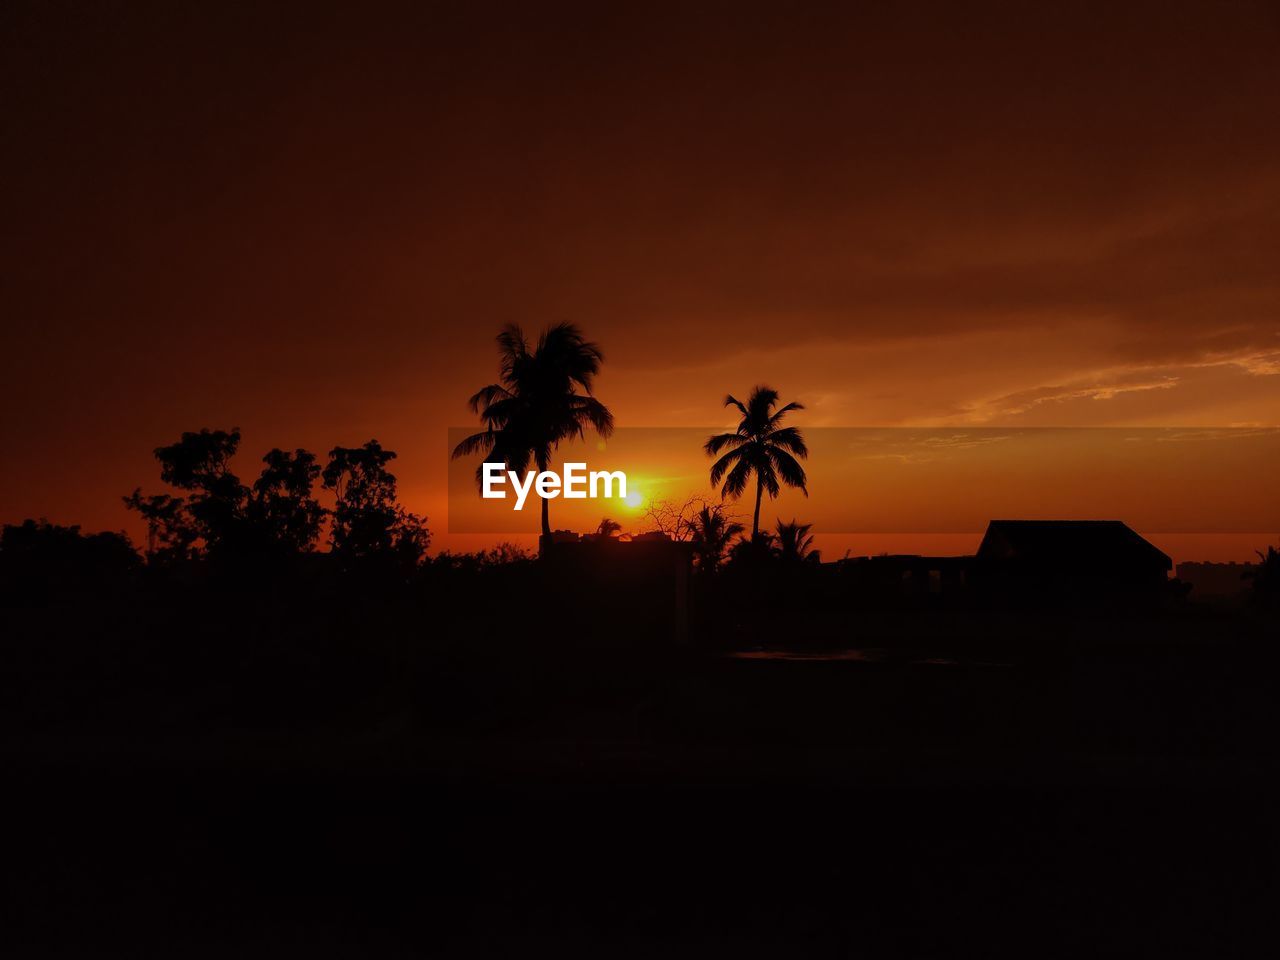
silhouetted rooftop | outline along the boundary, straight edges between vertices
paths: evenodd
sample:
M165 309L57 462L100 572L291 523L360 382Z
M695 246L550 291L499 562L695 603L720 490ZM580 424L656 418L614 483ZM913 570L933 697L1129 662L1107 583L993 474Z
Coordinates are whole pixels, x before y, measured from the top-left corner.
M991 520L977 554L980 560L1015 560L1038 566L1070 567L1082 573L1098 569L1137 568L1172 570L1172 559L1119 520Z

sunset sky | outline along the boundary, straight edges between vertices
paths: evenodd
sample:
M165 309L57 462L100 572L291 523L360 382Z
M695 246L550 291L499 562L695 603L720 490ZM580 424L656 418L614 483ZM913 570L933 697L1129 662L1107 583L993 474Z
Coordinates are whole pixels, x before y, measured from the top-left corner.
M430 517L438 546L492 541L445 536L448 428L475 425L464 400L497 374L493 337L503 323L577 322L607 353L596 391L624 427L724 427L723 396L764 381L805 406L798 427L1280 427L1280 8L1275 3L1006 5L911 4L894 11L801 13L789 5L350 5L101 5L16 2L0 13L3 353L0 521L29 517L137 532L119 497L136 487L161 489L151 449L201 426L243 429L242 476L273 446L323 451L375 437L396 451L403 500ZM765 514L834 521L815 491L840 474L814 456L812 504L796 498ZM1187 485L1163 462L1148 480L1152 498L1184 498ZM866 540L866 550L900 548L907 541ZM1220 529L1240 531L1239 502Z

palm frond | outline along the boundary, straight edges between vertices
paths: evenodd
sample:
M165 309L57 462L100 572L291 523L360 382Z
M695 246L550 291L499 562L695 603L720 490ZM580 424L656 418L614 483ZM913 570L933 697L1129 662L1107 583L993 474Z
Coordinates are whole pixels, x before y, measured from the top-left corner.
M758 385L753 388L747 404L748 415L756 432L762 432L769 420L771 410L778 400L778 395L777 391L765 385Z
M789 453L779 448L770 448L769 455L771 466L788 486L801 489L807 497L807 478L803 468Z
M756 474L764 489L771 499L776 499L780 492L779 477L771 461L764 465L756 465L755 470Z
M774 431L768 435L768 442L772 445L787 450L802 458L807 458L808 452L807 445L800 431L794 427L786 427Z
M451 459L457 459L477 453L488 454L493 448L499 435L497 431L488 430L468 436L457 444L451 454Z
M476 484L482 483L485 463L497 463L503 465L504 469L522 474L527 471L531 455L526 445L513 441L502 432L495 433L496 441L483 458L476 470Z
M507 358L514 358L528 354L528 342L519 324L507 323L495 338L501 353Z
M705 452L711 456L716 456L726 447L738 447L747 439L738 433L723 433L708 438L704 445Z
M469 398L468 405L472 411L478 413L500 400L511 399L512 395L503 385L494 383L482 388Z
M614 431L614 419L612 414L605 405L593 397L576 397L571 398L571 407L578 424L589 423L602 438L608 438Z
M799 410L805 410L804 405L798 402L790 402L779 409L772 414L767 421L770 429L776 428L788 412Z
M745 490L752 471L751 465L747 459L741 457L736 464L728 474L721 489L721 495L736 499L740 497ZM722 461L737 454L737 450L725 455Z
M546 359L548 367L554 370L570 384L577 384L590 396L594 376L598 374L604 355L598 344L586 340L580 329L572 323L562 322L549 327L539 338L537 356Z
M525 405L521 399L513 397L511 398L498 400L486 407L480 414L481 418L489 429L506 429L519 420L524 411Z
M710 481L712 487L718 485L725 474L736 461L746 465L746 461L742 459L742 449L738 448L730 451L718 459L711 468Z
M786 559L801 560L810 558L814 537L808 533L812 529L812 524L800 524L794 519L789 523L785 523L778 518L776 524L776 538L779 554ZM812 556L817 559L816 555Z

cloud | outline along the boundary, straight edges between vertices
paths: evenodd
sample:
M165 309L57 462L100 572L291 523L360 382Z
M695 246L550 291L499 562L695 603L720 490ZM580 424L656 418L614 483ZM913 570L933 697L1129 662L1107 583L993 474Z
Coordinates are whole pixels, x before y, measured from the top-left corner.
M1236 367L1253 376L1271 376L1280 375L1280 350L1269 352L1251 352L1223 357L1210 357L1193 366L1202 367L1229 366Z
M997 435L980 435L959 433L943 436L932 436L923 438L919 442L927 446L954 449L961 449L988 445L1010 440L1011 436L1003 434Z
M929 433L914 427L885 430L872 430L862 435L855 435L848 444L849 449L855 452L855 459L875 461L891 461L907 464L932 463L949 459L948 455L957 451L984 447L1013 439L1013 435L963 432ZM868 447L872 452L864 452Z
M1004 416L1016 416L1025 414L1041 406L1081 400L1108 401L1124 394L1173 389L1179 385L1181 378L1169 375L1133 378L1124 375L1081 379L1070 383L1043 386L1011 393L983 401L967 410L968 417L981 422Z

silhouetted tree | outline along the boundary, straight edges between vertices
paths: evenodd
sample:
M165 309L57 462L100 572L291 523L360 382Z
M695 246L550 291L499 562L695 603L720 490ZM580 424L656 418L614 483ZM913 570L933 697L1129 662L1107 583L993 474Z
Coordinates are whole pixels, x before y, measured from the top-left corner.
M247 504L247 515L254 528L268 543L291 553L309 552L315 546L326 511L312 496L313 485L320 473L315 455L303 449L298 449L291 453L274 448L262 458L265 465L260 477L254 482Z
M104 590L117 585L138 567L139 558L126 534L111 532L83 535L78 525L62 526L27 518L21 525L4 525L0 532L0 591L17 597L40 598L66 590Z
M481 568L526 564L535 558L524 548L509 542L504 541L491 548L479 551L476 555L479 564Z
M126 508L137 512L146 522L148 531L146 553L148 561L165 563L190 559L201 534L186 508L185 499L164 494L143 496L140 488L136 488L133 493L123 498Z
M1260 561L1254 569L1244 575L1253 581L1254 597L1261 603L1271 606L1280 605L1280 550L1273 546L1268 546L1266 552L1256 551Z
M742 534L745 529L744 525L726 517L720 506L708 506L704 505L695 517L692 526L693 532L690 539L699 568L704 572L712 573L719 567L732 540Z
M474 553L454 553L443 551L430 561L432 570L441 570L465 573L474 573L504 568L519 568L532 562L536 558L522 547L505 541L491 548L478 551Z
M643 532L661 532L670 539L679 542L687 542L693 539L699 512L706 507L720 506L704 496L691 496L681 503L666 499L647 500L643 514L649 528Z
M745 405L731 395L726 397L725 406L735 406L743 415L736 432L714 435L707 440L704 449L709 456L720 456L711 468L710 481L713 487L721 484L721 497L740 498L753 475L757 484L752 529L752 542L758 540L762 494L767 491L772 499L779 495L781 484L800 489L807 497L806 474L796 458L806 459L808 450L800 431L794 427L782 427L781 423L787 413L805 408L794 401L774 411L779 398L777 392L765 386L756 386Z
M335 492L336 497L331 538L333 552L346 563L374 558L395 559L405 566L418 566L430 542L430 534L423 519L401 507L397 501L397 480L385 467L398 454L384 448L374 439L359 448L336 447L329 452L329 461L322 473L323 486Z
M177 443L157 448L155 455L161 466L161 480L189 494L186 498L161 495L144 496L139 488L123 499L127 507L139 513L148 524L147 555L152 560L188 559L202 546L213 558L259 560L313 550L325 512L311 492L319 471L314 454L300 449L290 453L275 448L263 458L264 469L251 488L245 486L230 467L242 437L238 429L228 431L203 429L198 432L185 432Z
M741 537L731 545L728 551L728 562L733 565L744 565L749 563L757 566L769 560L773 555L775 540L774 535L767 532L761 532L752 537Z
M161 479L173 487L189 492L185 506L210 553L217 553L233 545L239 532L237 527L243 519L248 490L230 468L230 463L236 452L241 438L239 428L229 431L201 429L198 433L184 432L179 442L155 449L155 455L161 466Z
M803 562L816 563L820 562L820 551L812 549L814 537L809 534L812 524L799 524L794 519L789 523L783 523L779 518L777 522L773 548L779 559L786 563L799 563Z
M595 532L595 536L602 539L607 539L611 538L622 530L621 524L614 520L606 517L602 519Z
M469 399L469 405L483 420L484 430L466 438L453 450L453 458L482 453L486 462L500 462L519 473L527 470L531 459L540 471L548 469L552 453L560 442L583 436L588 425L605 438L613 432L613 416L603 404L592 396L592 384L604 357L598 345L587 341L576 326L564 322L546 329L532 351L519 325L508 325L497 337L500 355L500 381L484 387ZM541 499L541 529L544 537L550 537L549 505L546 498Z

